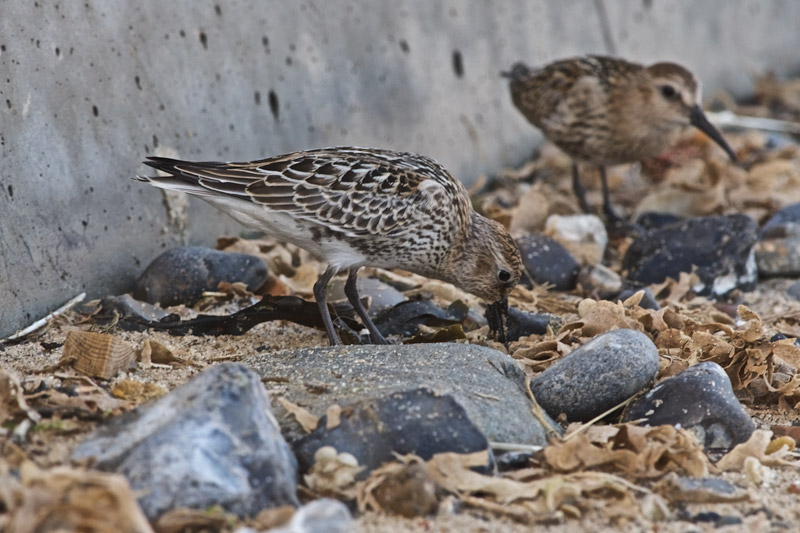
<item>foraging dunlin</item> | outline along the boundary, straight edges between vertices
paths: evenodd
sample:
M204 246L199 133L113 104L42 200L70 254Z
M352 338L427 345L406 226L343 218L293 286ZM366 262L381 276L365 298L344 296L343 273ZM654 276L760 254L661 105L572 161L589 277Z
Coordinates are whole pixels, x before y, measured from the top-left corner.
M735 161L736 155L719 132L707 119L701 108L701 87L696 77L684 67L674 63L661 63L645 66L610 57L588 56L562 60L534 69L517 62L504 76L509 78L513 103L530 122L541 130L548 139L573 158L573 187L582 209L590 211L579 175L577 161L596 165L601 173L604 213L616 222L620 219L612 209L604 166L634 162L658 155L669 147L683 127L693 125L710 137Z
M358 269L366 265L389 269L398 268L452 283L487 301L495 318L507 310L507 296L521 276L521 258L515 243L501 225L476 213L464 188L447 170L430 158L415 154L363 148L342 147L298 152L258 161L238 163L190 162L151 156L144 163L165 173L166 177L136 177L158 187L180 191L198 196L242 223L304 248L329 265L313 287L331 345L340 344L326 302L326 290L331 277L339 271L349 270L344 293L368 330L373 343L386 342L367 314L359 299L356 283Z

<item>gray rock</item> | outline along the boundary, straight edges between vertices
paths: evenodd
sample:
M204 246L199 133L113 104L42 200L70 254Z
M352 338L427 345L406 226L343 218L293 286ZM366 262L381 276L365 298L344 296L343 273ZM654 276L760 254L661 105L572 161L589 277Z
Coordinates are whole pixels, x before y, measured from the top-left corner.
M531 411L531 403L524 390L525 374L513 359L498 351L475 345L447 343L379 346L374 345L309 348L253 355L243 361L264 378L280 376L282 392L287 399L308 409L317 416L322 416L330 405L336 403L343 407L374 399L381 399L393 393L424 387L443 395L450 395L463 407L469 418L490 441L512 442L539 445L546 444L546 431ZM305 436L299 425L281 406L275 405L275 411L287 440L294 443ZM552 427L558 431L558 425L551 421Z
M242 364L220 364L211 367L167 396L113 419L99 428L75 449L73 460L94 458L94 468L120 473L127 477L133 489L142 493L139 502L145 514L152 520L175 507L202 509L217 504L241 517L254 515L264 508L299 504L296 495L297 461L282 436L269 404L269 398L257 375Z
M800 203L795 203L784 207L777 211L764 225L761 231L762 239L769 239L775 237L782 237L791 234L797 235L800 230Z
M601 334L562 358L531 381L531 388L537 401L552 417L564 413L569 421L587 421L621 402L646 387L657 375L659 368L658 349L644 333L628 329L618 329Z
M563 245L551 237L540 234L531 234L518 239L517 242L525 269L530 276L532 282L539 284L551 284L554 289L563 291L573 289L576 283L576 279L580 266L578 262ZM523 275L523 280L527 281L527 277Z
M676 375L662 381L644 396L628 406L623 416L623 421L642 420L647 424L654 426L668 424L688 429L695 433L702 444L707 448L729 448L747 440L755 429L755 425L735 396L728 376L717 363L705 362L693 366Z
M245 254L223 252L210 248L195 246L183 246L170 249L159 256L146 268L138 281L134 296L139 300L154 304L159 303L163 306L182 304L190 305L200 298L203 292L216 290L220 281L235 282L244 282L249 290L257 290L267 278L267 266L260 258Z
M427 460L437 453L451 452L464 454L488 449L487 439L468 417L465 411L451 395L438 395L426 388L393 393L384 398L370 399L348 405L337 426L327 429L327 417L323 416L315 430L292 445L302 474L314 464L315 451L324 446L331 446L339 452L347 452L355 457L359 464L366 467L359 475L362 479L373 469L394 459L394 453L405 455L411 453Z
M661 308L649 286L642 289L634 287L629 287L622 290L613 300L624 301L643 289L644 293L638 305L644 309L657 310Z

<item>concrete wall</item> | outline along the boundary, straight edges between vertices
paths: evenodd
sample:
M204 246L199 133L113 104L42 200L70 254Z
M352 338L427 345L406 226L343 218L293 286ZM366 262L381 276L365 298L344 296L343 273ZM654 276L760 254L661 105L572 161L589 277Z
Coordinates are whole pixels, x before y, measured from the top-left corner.
M160 191L128 179L146 170L139 162L154 151L171 152L185 158L248 160L305 148L349 144L417 151L437 158L465 181L526 159L539 136L512 107L499 71L519 58L535 63L581 53L614 53L645 62L667 59L683 62L705 79L706 93L720 86L741 94L750 90L752 74L768 70L795 71L800 64L800 2L727 0L692 2L659 0L581 1L507 0L498 1L372 0L265 1L143 0L132 2L108 0L64 1L0 0L0 337L15 331L83 290L93 296L126 291L147 263L165 248L180 242L210 243L221 233L239 231L231 221L193 199L187 213L168 212Z

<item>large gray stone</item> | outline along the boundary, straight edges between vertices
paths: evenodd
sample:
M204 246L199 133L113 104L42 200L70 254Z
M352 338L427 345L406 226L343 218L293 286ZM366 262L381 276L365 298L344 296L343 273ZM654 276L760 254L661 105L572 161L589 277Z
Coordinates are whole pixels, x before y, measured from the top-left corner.
M513 107L500 71L522 58L533 65L578 53L614 53L638 61L672 60L684 63L701 77L707 96L721 87L740 95L752 90L751 65L763 72L790 73L798 68L796 21L800 19L800 3L788 1L758 2L711 0L704 2L597 1L593 3L516 0L464 4L455 0L280 2L196 0L117 2L31 2L0 0L0 160L0 277L4 288L0 306L0 337L39 318L83 290L92 298L129 292L139 271L163 250L178 243L211 244L220 233L240 230L232 221L198 200L170 201L158 190L127 179L146 170L139 162L148 154L177 152L183 158L242 160L307 148L351 144L422 152L439 160L465 182L525 160L541 137ZM740 31L743 13L747 18L748 32Z
M423 387L440 394L450 395L462 406L471 421L481 430L488 440L541 445L546 444L546 432L531 411L531 403L524 391L524 374L515 361L505 354L488 348L475 345L449 343L443 344L390 345L384 346L371 345L315 348L282 351L270 354L257 354L242 360L265 378L280 377L281 392L287 399L308 409L317 416L322 416L330 405L335 403L343 407L360 402L383 398L392 393ZM288 440L294 442L306 435L295 420L277 403L274 410Z
M296 493L297 464L294 456L283 438L270 408L268 395L256 374L243 365L228 363L213 366L168 395L114 419L99 428L75 449L72 459L94 458L94 468L121 473L127 477L133 489L140 493L139 502L145 514L152 520L173 508L182 507L201 509L217 505L240 516L252 516L264 508L298 504Z
M613 407L641 390L656 378L659 368L659 357L657 348L645 334L631 329L619 329L602 333L571 352L531 380L531 388L537 401L550 415L556 417L563 412L570 422L587 421Z

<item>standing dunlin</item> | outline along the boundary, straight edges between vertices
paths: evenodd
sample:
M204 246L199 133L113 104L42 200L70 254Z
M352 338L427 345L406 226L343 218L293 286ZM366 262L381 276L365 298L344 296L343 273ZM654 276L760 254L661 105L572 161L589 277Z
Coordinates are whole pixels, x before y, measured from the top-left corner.
M497 317L507 311L507 296L521 276L521 258L514 241L500 224L475 213L465 188L447 170L430 158L414 154L363 148L342 147L298 152L258 161L239 163L191 162L155 157L148 158L144 163L169 175L165 177L136 177L161 188L181 191L198 196L242 223L304 248L329 265L313 287L331 345L340 344L326 302L327 285L334 274L348 269L345 294L368 330L373 343L386 342L367 314L359 299L356 283L358 268L367 265L388 269L398 268L452 283L488 301L493 316Z
M671 145L682 128L692 125L704 132L735 160L735 154L715 127L708 121L701 108L701 90L699 80L685 68L675 63L657 63L647 67L612 57L588 56L557 61L535 70L517 62L504 76L509 77L512 100L523 115L557 146L573 158L573 188L583 210L590 211L579 175L577 161L596 165L601 173L603 192L603 210L615 223L620 221L611 205L606 175L605 166L633 162L658 155Z

